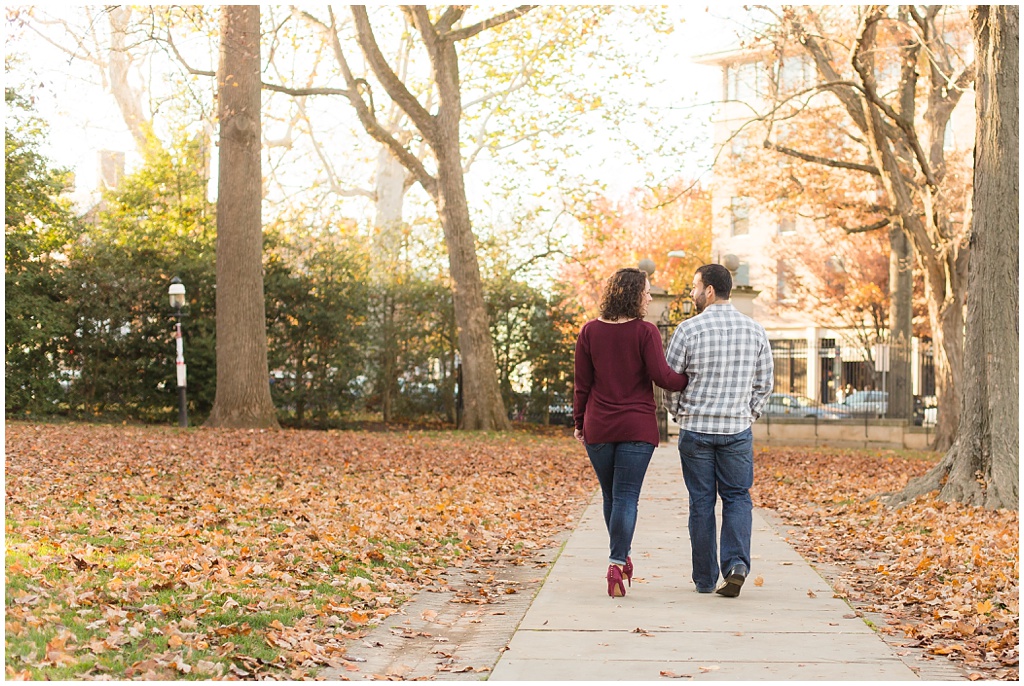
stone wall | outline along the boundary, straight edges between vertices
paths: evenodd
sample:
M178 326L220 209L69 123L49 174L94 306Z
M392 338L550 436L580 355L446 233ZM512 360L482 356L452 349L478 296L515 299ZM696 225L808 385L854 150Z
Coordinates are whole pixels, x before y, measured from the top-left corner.
M846 420L783 419L763 417L753 425L755 444L762 446L816 446L825 447L929 450L934 437L934 428L908 425L905 420L890 419Z

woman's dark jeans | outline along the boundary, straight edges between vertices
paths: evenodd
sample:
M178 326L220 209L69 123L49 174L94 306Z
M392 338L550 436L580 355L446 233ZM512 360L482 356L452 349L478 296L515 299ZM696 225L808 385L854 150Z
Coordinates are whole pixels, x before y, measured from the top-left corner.
M655 448L651 443L634 442L586 444L586 449L601 486L603 498L603 513L610 540L610 563L624 565L629 554L637 519L638 502L644 478Z

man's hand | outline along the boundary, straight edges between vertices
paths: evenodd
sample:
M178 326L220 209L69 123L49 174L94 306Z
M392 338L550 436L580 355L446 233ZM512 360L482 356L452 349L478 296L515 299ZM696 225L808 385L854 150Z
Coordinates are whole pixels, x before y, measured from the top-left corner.
M582 430L575 428L574 431L574 436L580 443L585 445L585 441Z

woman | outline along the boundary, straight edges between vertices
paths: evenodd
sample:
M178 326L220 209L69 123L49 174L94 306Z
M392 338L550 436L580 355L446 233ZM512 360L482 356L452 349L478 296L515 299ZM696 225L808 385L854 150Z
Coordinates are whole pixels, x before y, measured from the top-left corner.
M574 405L575 437L584 444L602 489L604 517L610 538L610 565L607 572L608 594L613 597L625 596L623 576L631 583L633 567L629 554L636 523L638 501L644 477L659 438L652 383L673 391L682 391L688 383L687 376L673 371L666 363L660 334L656 326L643 320L652 297L646 273L636 268L625 268L617 271L608 281L600 305L600 317L582 326L576 345Z

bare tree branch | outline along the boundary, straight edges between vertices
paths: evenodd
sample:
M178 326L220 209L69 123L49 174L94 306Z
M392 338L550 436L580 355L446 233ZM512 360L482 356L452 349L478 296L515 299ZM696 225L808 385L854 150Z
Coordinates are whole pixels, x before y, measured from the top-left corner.
M421 5L412 6L404 4L401 8L412 25L417 28L426 47L431 64L437 65L441 59L439 36L434 26L430 21L429 14L426 7Z
M763 144L764 148L776 151L786 155L810 162L836 168L848 169L865 172L876 176L880 176L880 171L874 166L831 159L798 151L793 149L775 144L766 139Z
M453 5L447 8L436 24L435 29L439 34L443 34L449 31L464 15L467 6Z
M365 7L353 5L351 9L355 24L358 42L366 59L388 94L409 117L424 137L433 144L436 139L436 126L433 118L422 106L417 99L407 88L390 67L380 50L375 40ZM332 31L335 42L337 42L336 32ZM353 84L349 82L349 87L353 89Z
M865 55L870 49L867 44L875 29L875 25L883 18L884 14L880 6L873 6L872 10L866 14L861 24L852 58L853 65L864 85L864 92L870 103L874 105L898 126L905 136L908 144L912 150L927 184L933 188L937 188L931 165L923 150L915 129L913 120L899 114L878 95L877 81L874 76L871 61Z
M968 86L975 81L976 73L976 64L972 62L963 67L959 73L951 78L952 88L961 93L967 90Z
M901 47L903 57L900 80L897 90L899 94L900 116L913 121L916 104L917 68L917 60L921 45L919 41L907 41Z
M295 97L301 97L321 95L339 95L350 98L355 97L350 90L324 87L317 87L295 88L270 83L263 81L262 88L269 91L283 93Z
M871 224L857 227L847 227L843 225L839 225L841 229L848 234L864 233L881 229L889 226L892 222L892 218L887 218Z
M170 48L181 65L192 75L212 77L216 76L216 70L201 70L192 67L176 47L169 28L165 39L153 35L154 40L165 42Z
M295 97L301 97L319 95L339 95L351 98L353 94L348 90L336 88L322 87L292 88L277 84L269 83L264 81L261 85L262 89L274 92L278 92ZM192 75L212 77L217 76L215 71L202 70L192 67L179 52L169 33L167 37L163 40L171 49L182 66Z
M95 55L87 48L82 39L69 27L67 22L62 20L55 21L38 19L24 10L16 10L15 16L31 31L51 45L67 55L73 60L78 59L94 64L102 69L106 68L105 62ZM36 22L44 26L59 25L75 42L80 52L71 49L52 39L36 27ZM93 28L90 24L90 34ZM22 16L27 14L28 18Z
M357 80L352 73L339 40L334 13L329 8L330 26L304 11L301 15L308 21L321 28L330 40L332 49L348 87L346 94L366 132L375 140L387 147L431 196L436 195L437 180L427 172L420 159L415 156L390 133L381 124L376 118L375 113L368 108L359 93Z
M827 50L817 39L809 33L792 13L787 13L787 20L798 41L812 57L818 70L824 77L826 81L838 84L844 82L834 67ZM842 103L859 129L866 132L867 126L865 116L860 104L860 100L855 93L843 88L836 88L832 91Z
M482 118L477 135L477 146L467 155L463 168L464 173L468 173L478 155L485 147L485 139L487 126L491 118L498 109L506 103L511 94L519 90L527 84L527 80L524 76L520 81L519 77L523 75L525 68L513 78L512 84L506 89L500 93L490 93L476 100L474 104L482 103L494 97L500 96L499 102Z
M366 197L372 200L376 201L376 193L371 190L360 188L345 188L340 182L327 155L316 134L306 107L306 96L295 96L293 101L296 107L296 114L289 123L285 139L290 144L291 134L293 127L298 120L303 120L307 124L309 137L315 153L320 160L327 177L328 183L332 192L340 197ZM270 64L278 78L282 76L275 63L271 60ZM268 145L273 145L273 141L267 140Z
M482 21L471 26L462 28L447 32L441 34L441 38L448 41L455 42L467 39L483 31L497 26L517 18L538 7L534 5L522 5L516 8Z

